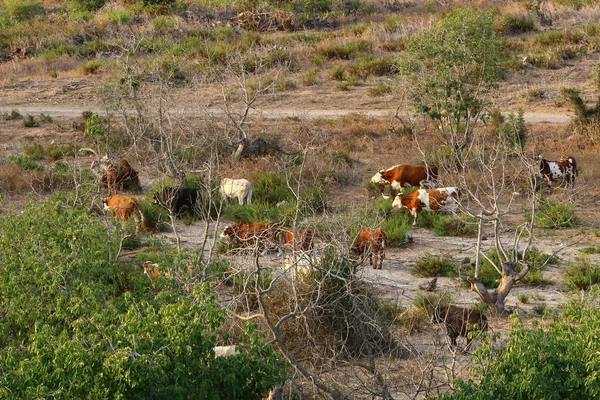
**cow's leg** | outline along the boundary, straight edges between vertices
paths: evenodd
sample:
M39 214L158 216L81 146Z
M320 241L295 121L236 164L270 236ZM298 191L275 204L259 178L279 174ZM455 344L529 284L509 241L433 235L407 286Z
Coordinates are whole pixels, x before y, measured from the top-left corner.
M238 198L239 205L243 205L244 203L243 199L243 195L241 194L240 194L237 196Z

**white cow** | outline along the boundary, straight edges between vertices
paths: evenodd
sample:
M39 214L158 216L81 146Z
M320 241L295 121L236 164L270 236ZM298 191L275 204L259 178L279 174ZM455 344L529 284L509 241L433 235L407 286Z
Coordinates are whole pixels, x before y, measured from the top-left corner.
M237 198L240 205L243 205L245 200L247 201L247 204L251 204L252 194L252 184L249 180L243 179L238 179L222 178L220 185L220 193L223 198Z

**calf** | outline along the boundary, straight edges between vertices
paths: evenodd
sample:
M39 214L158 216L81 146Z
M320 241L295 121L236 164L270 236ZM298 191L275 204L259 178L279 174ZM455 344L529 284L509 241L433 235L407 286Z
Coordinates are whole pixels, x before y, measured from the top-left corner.
M283 245L291 247L295 251L301 250L302 251L307 251L313 248L313 232L307 229L294 228L289 230L281 230L281 235L280 239Z
M401 209L406 207L414 218L413 225L416 225L416 220L419 212L423 210L438 210L446 206L450 199L456 200L458 196L458 188L454 187L445 187L447 188L429 189L421 189L405 194L398 194L392 204L392 207Z
M467 345L465 349L469 348L473 337L469 337L469 332L477 330L482 332L487 330L488 326L487 318L484 313L478 310L463 308L457 306L437 304L433 312L431 319L432 323L440 323L444 322L452 346L455 348L457 344L456 340L458 336L464 336L467 340Z
M422 180L436 180L438 175L438 167L430 165L397 165L385 170L381 170L371 178L371 182L376 183L390 183L394 189L399 190L405 185L418 186Z
M281 225L279 224L268 222L243 222L226 227L220 236L223 239L228 240L236 240L241 247L252 247L256 246L260 248L275 247L274 244Z
M140 218L139 224L144 227L144 217L136 200L130 197L118 195L113 195L102 200L105 210L118 219L125 222L131 217L137 218L138 214Z
M358 234L358 235L351 247L352 252L362 258L363 262L368 254L373 269L381 269L382 267L385 256L386 236L382 229L378 228L377 229L371 228L362 228Z
M156 192L153 194L154 204L159 205L173 213L175 215L180 215L183 211L193 212L198 196L198 190L194 188L165 187L161 192Z
M550 190L553 181L568 182L572 188L574 186L574 182L577 175L576 160L572 157L564 157L557 161L549 161L545 159L540 155L534 157L539 163L540 174L542 178L546 180L548 190Z
M220 189L219 191L223 199L224 198L238 198L239 205L243 205L245 200L249 204L251 204L252 196L252 183L245 179L238 179L222 178L220 185Z

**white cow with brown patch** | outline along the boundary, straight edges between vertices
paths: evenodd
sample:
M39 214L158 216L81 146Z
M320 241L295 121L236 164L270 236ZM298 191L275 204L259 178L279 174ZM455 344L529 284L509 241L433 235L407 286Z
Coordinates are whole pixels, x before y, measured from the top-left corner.
M419 189L410 193L404 194L398 194L391 205L398 209L407 208L414 217L413 225L416 225L417 214L423 210L439 210L447 206L449 202L454 201L458 198L458 188L454 187L444 187L446 188L428 189Z

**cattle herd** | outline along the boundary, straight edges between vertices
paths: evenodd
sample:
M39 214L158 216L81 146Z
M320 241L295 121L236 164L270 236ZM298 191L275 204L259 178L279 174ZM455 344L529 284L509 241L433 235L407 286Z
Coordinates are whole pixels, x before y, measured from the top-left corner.
M413 217L413 226L419 213L424 210L441 210L459 202L459 191L457 187L437 187L438 167L431 165L398 165L379 171L371 178L371 182L379 186L390 185L392 189L399 191L392 202L392 207L400 209L406 208ZM282 223L270 222L242 222L228 226L222 231L220 238L226 241L236 243L237 247L264 249L283 246L298 254L312 250L314 235L312 231L305 229L284 227ZM123 159L112 160L105 156L100 158L95 152L97 159L91 165L99 185L106 187L110 196L102 200L106 210L117 219L125 221L132 217L138 219L137 225L144 226L144 217L136 200L130 197L115 194L128 179L139 185L137 172ZM476 325L482 330L487 329L487 319L480 311L438 305L433 312L432 322L444 322L451 343L454 347L458 336L467 336L469 326ZM349 248L363 266L368 258L371 268L382 269L385 257L386 233L380 228L364 227L359 232ZM193 188L173 187L167 187L153 194L154 203L166 209L173 217L185 212L193 212L199 195L198 190ZM548 191L554 182L564 182L572 186L578 173L575 158L566 156L557 161L548 161L540 155L533 159L539 163L539 172L542 179L546 181ZM235 198L240 205L252 203L252 184L249 180L224 178L220 182L219 193L223 199ZM156 279L161 274L157 265L148 262L144 264L144 274ZM407 186L415 186L420 188L405 194L399 190ZM468 336L467 343L471 341Z

